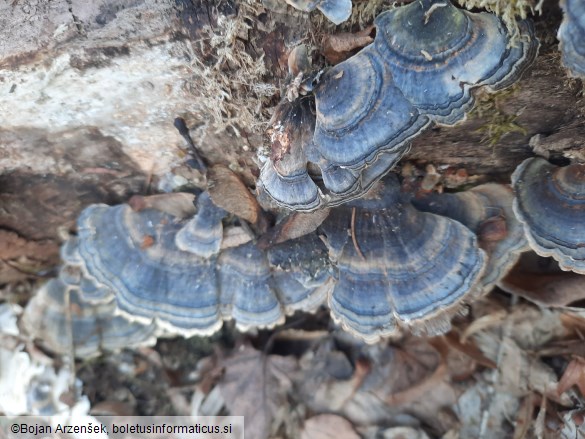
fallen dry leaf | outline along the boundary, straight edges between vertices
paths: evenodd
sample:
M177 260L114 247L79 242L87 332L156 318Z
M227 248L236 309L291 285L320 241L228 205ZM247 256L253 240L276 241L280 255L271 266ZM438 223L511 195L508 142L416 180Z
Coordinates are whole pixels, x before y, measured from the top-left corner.
M147 196L135 195L131 197L128 203L133 210L138 211L149 208L164 212L178 218L187 218L194 215L196 211L194 204L195 196L194 194L177 192L175 193L162 194Z
M574 385L581 391L581 395L585 395L585 359L580 357L575 357L567 366L558 384L557 391L559 395L561 395Z
M247 346L241 348L232 356L222 363L225 371L219 385L223 398L231 415L238 416L245 416L245 435L250 438L261 439L268 437L275 417L282 409L287 407L287 393L291 388L292 384L290 376L298 369L297 361L293 356L285 357L274 355L266 355Z
M313 232L317 229L328 216L330 209L322 209L309 213L302 213L296 212L289 215L281 221L274 227L260 238L259 242L259 246L263 248L297 238Z
M351 399L363 378L362 372L356 373L351 369L351 364L345 355L334 347L334 341L330 338L325 338L314 350L310 350L303 355L300 361L302 371L301 378L297 384L301 397L306 405L315 411L339 411ZM346 370L350 373L340 374L340 370Z
M496 367L496 363L488 358L484 356L480 349L479 349L473 344L469 342L466 343L462 342L455 332L452 331L444 336L445 342L451 348L461 352L479 364L485 367L492 368L492 369Z
M227 167L222 165L216 165L208 169L208 191L214 204L252 224L257 224L262 214L261 209L256 199L238 176L237 174Z
M352 424L346 419L336 415L330 414L324 414L315 416L306 420L301 435L301 439L359 439L360 437L354 429Z
M365 46L373 42L372 34L374 29L372 25L363 30L355 33L340 33L333 35L326 35L322 41L322 52L327 61L332 64L336 64L350 57L352 52Z
M585 282L583 276L578 274L561 270L557 263L554 259L541 257L533 252L525 252L507 276L500 281L498 286L503 290L509 293L518 295L541 306L565 306L585 299Z

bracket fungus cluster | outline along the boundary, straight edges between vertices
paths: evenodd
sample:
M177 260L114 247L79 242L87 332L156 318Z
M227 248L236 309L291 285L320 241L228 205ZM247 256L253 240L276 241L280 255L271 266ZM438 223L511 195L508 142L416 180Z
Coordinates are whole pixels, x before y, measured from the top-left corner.
M66 321L71 321L75 348L79 356L91 355L101 348L115 350L147 339L156 328L158 334L209 335L221 328L223 321L233 319L240 330L271 327L283 322L286 315L298 310L312 311L324 301L331 282L329 264L324 244L316 236L308 235L263 250L249 238L233 237L230 232L236 226L223 227L222 222L228 213L212 203L206 191L197 199L197 213L190 219L180 219L157 209L145 208L135 212L129 205L91 205L82 212L78 220L78 235L66 242L62 249L63 265L60 276L44 285L27 308L29 333L43 337L50 320L58 323L48 336L50 347L61 353L72 347L63 330ZM65 300L67 293L76 309L72 319L67 314ZM129 336L135 328L145 328L140 335Z
M388 178L370 196L324 212L289 215L261 236L232 239L242 220L215 205L206 191L196 199L197 213L189 218L179 218L161 210L146 208L136 211L127 205L91 205L78 218L78 235L68 240L62 248L63 265L59 277L43 286L26 311L29 332L47 339L49 346L62 353L72 344L63 328L70 321L73 329L73 345L80 356L94 355L100 348L113 349L149 341L159 334L211 335L227 320L234 320L237 329L269 328L283 322L286 316L298 310L313 311L326 302L334 321L359 338L369 343L407 331L417 334L440 334L450 329L450 318L462 309L462 304L486 291L502 277L525 243L521 227L511 216L512 195L508 187L488 184L458 195L439 195L413 201L401 188L396 178ZM57 322L57 331L47 331L49 320ZM66 299L75 311L67 315Z
M552 256L563 270L585 274L585 164L573 164L563 167L558 167L541 158L530 158L519 165L511 178L515 192L514 211L524 228L529 244L535 252L542 256Z
M309 75L311 95L298 97L302 102L292 103L285 101L280 105L295 109L276 112L272 129L281 136L273 136L272 153L263 166L258 186L278 204L292 210L311 211L326 205L336 205L361 196L389 171L409 148L409 142L432 123L451 126L463 120L474 105L473 88L483 87L489 91L499 90L513 84L534 60L538 47L532 24L527 21L520 22L518 36L513 40L501 19L490 13L474 13L456 8L449 0L418 0L410 4L383 13L374 20L377 30L374 42L352 57L329 69L317 81L314 75Z
M585 79L585 44L583 43L585 40L585 3L581 0L564 0L560 2L564 12L564 17L558 32L558 36L563 63L567 68L572 76L579 77Z
M499 90L515 82L535 58L538 45L531 22L520 21L514 40L501 19L490 13L474 13L456 8L449 0L417 0L377 16L375 41L350 58L324 72L310 72L310 64L300 49L290 67L295 81L273 115L271 131L272 150L261 171L257 188L283 207L297 211L272 225L273 216L262 209L247 187L227 168L211 167L207 170L209 189L195 197L189 194L159 195L156 201L114 206L90 205L79 216L77 234L62 246L60 275L43 286L25 310L24 323L29 332L44 339L51 349L62 353L73 347L79 356L92 356L102 348L113 350L148 342L161 334L210 335L231 319L239 330L274 327L295 311L313 311L323 304L329 306L332 319L353 335L369 343L405 332L433 335L449 331L452 317L463 309L462 304L497 285L529 245L541 255L554 257L563 269L585 274L585 165L574 164L560 169L539 158L524 161L513 174L512 187L488 183L460 193L417 196L403 193L395 175L380 181L408 150L410 141L433 123L450 126L462 121L474 105L473 89ZM559 33L566 56L582 55L574 37L584 28L582 4L574 0L564 0L565 21ZM351 0L285 0L301 10L319 9L337 24L351 13ZM164 209L164 198L174 196L173 209Z

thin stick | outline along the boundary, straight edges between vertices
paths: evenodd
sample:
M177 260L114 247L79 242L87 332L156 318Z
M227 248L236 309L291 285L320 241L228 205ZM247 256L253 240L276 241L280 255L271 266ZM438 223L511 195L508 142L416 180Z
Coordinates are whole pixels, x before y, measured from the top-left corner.
M190 135L189 131L183 118L177 117L174 121L174 125L175 127L188 144L201 172L205 173L207 169L205 162L202 156L195 145Z

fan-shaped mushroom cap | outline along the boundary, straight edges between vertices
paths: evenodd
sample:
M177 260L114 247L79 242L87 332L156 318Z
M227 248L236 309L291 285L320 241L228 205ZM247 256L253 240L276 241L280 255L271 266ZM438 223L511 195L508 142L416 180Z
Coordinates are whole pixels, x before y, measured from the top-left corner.
M85 301L80 293L80 288L65 284L59 277L51 280L41 287L30 301L25 309L23 320L23 324L28 333L42 340L47 347L56 352L62 354L70 353L72 348L76 357L90 357L98 354L103 350L115 351L128 347L133 347L155 343L155 326L131 322L123 316L115 315L116 305L113 299L106 303L94 304Z
M302 11L309 12L317 8L331 21L337 25L345 21L350 17L352 8L352 0L284 0L290 5Z
M530 158L519 165L512 176L512 182L516 197L514 201L514 212L523 225L530 246L541 256L551 256L556 259L563 270L569 270L585 275L585 164L574 164L564 167L557 167L540 158Z
M255 327L265 328L274 326L284 321L285 316L298 310L313 311L325 300L330 284L331 276L325 250L322 244L315 235L308 235L273 247L267 252L262 251L257 245L251 242L238 247L227 249L219 256L217 265L221 293L220 300L225 318L235 318L238 329L245 330Z
M478 247L476 237L468 228L448 218L416 211L395 189L390 197L384 196L378 205L373 201L364 201L363 208L340 208L330 214L323 227L338 275L337 282L329 298L332 316L342 327L368 342L374 342L385 336L397 335L402 327L418 333L438 334L447 331L450 326L449 318L459 310L461 302L479 293L478 283L484 269L485 255ZM352 204L359 207L361 200Z
M421 198L411 200L415 207L419 210L451 218L463 224L477 235L480 247L488 254L488 262L481 281L484 287L484 291L491 289L514 265L523 251L527 250L527 244L522 226L514 214L512 207L514 196L510 187L501 184L489 183L475 187L470 190L453 194L445 193L441 194L433 193Z
M313 105L310 98L302 98L292 102L284 101L279 104L272 119L272 143L270 156L263 166L258 183L259 190L263 190L275 201L281 206L297 210L312 210L318 208L322 201L322 195L316 184L310 177L307 170L306 148L312 141L315 123L315 115L311 107Z
M585 78L585 3L581 0L562 0L561 3L564 13L564 17L558 32L558 38L560 42L560 49L562 53L563 64L567 67L571 76Z
M228 215L226 211L216 206L212 201L208 192L203 192L197 199L197 214L187 222L182 229L178 231L175 240L176 246L181 250L193 253L203 258L207 258L218 253L220 249L223 235L223 230L222 219Z
M362 114L363 120L356 116L355 109L348 102L347 117L355 119L353 127L346 132L327 131L327 119L335 119L331 113L322 117L315 132L315 117L312 100L305 97L292 102L284 101L279 105L273 118L271 156L264 164L258 183L259 191L267 193L278 205L298 211L313 211L324 206L334 206L361 196L389 171L408 149L406 141L425 127L429 120L412 116L417 111L401 98L398 90L381 84L380 89L374 92L384 96L379 102L369 103L372 114ZM327 99L336 100L335 91L327 91L329 87L344 90L351 86L337 86L325 79L318 88L324 92L322 108L326 108ZM338 116L344 109L339 102L329 102L329 106L337 109ZM358 77L354 88L369 93L370 89L361 85ZM351 61L353 70L361 76L359 65ZM319 175L310 175L308 168L319 168ZM344 72L345 67L340 64L334 68ZM322 147L313 141L324 143ZM340 78L350 77L344 73Z
M325 187L335 195L347 198L359 191L360 195L366 189L360 181L361 169L375 162L381 153L392 155L392 160L387 162L386 170L390 169L400 158L407 148L406 142L422 131L430 123L426 117L421 117L417 111L394 84L391 72L372 46L368 46L354 56L330 69L324 75L315 91L317 121L312 149L308 153L309 160L317 164L321 169Z
M112 290L84 272L84 263L78 252L78 239L74 236L70 236L61 247L60 253L63 264L59 271L59 278L61 282L68 286L76 287L79 293L84 300L90 303L102 303L109 302L114 298Z
M130 317L147 321L155 319L167 330L187 334L210 334L221 327L218 296L218 287L215 269L215 257L206 259L189 252L179 250L175 244L175 236L184 224L176 221L172 216L149 208L136 213L127 205L112 206L92 205L85 209L78 218L79 252L84 261L86 271L97 280L115 291L119 308Z
M391 72L395 84L416 108L436 122L450 126L463 119L473 105L473 97L470 92L471 87L486 85L495 90L509 85L515 81L535 58L538 46L532 26L529 22L519 22L520 37L512 42L504 24L496 15L487 13L473 13L456 8L449 0L418 0L406 6L382 13L375 20L377 31L374 45Z
M233 316L238 327L243 330L247 330L253 327L272 327L284 321L284 315L271 283L271 274L265 254L252 243L248 243L241 246L224 250L218 259L218 275L221 294L220 299L223 311L226 316Z

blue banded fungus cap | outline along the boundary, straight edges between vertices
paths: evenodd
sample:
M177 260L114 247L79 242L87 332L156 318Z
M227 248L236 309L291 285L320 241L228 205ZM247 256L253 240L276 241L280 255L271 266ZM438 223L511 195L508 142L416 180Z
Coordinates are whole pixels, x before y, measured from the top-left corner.
M216 254L220 251L223 234L223 230L222 219L228 215L226 211L216 206L211 199L208 192L203 192L197 199L196 204L197 208L197 212L177 233L175 241L177 247L181 250L195 254L201 257L206 258Z
M564 167L558 167L541 158L530 158L520 164L512 175L512 183L515 191L514 212L522 224L529 243L533 250L541 256L551 256L559 262L560 267L564 270L585 274L585 164L574 164Z
M472 87L488 86L489 90L497 90L508 86L517 80L535 58L538 47L532 24L527 21L519 22L520 36L513 40L501 19L491 13L474 13L458 9L448 0L417 0L408 5L380 14L375 21L377 32L374 45L381 58L393 75L394 82L408 100L422 113L427 115L435 122L446 125L452 125L463 119L473 105Z
M564 12L564 16L557 35L559 40L563 63L567 68L571 76L578 77L585 79L585 44L583 43L585 40L585 3L581 0L561 0L561 6Z
M512 190L509 186L493 183L489 183L472 188L467 191L455 193L432 193L420 198L413 198L412 203L419 210L432 213L453 219L463 224L477 235L480 247L485 251L488 257L488 262L481 281L485 292L489 291L513 266L519 258L521 253L528 249L522 226L513 212L512 206L514 197Z
M263 165L258 183L259 191L265 192L279 205L296 210L313 210L319 207L322 199L322 192L308 174L306 150L312 141L315 123L314 104L311 98L305 97L292 102L284 100L279 104L272 118L271 137L271 155Z
M460 310L462 302L480 293L479 280L484 270L485 256L478 246L476 237L468 228L451 219L418 211L396 191L394 198L382 197L380 206L368 199L360 208L360 201L353 202L353 207L343 207L332 212L322 227L337 273L337 281L329 298L332 318L345 329L371 344L383 337L394 336L406 329L419 334L436 334L446 332L450 327L449 318Z
M36 294L28 303L23 316L23 324L28 333L41 340L50 349L60 354L73 353L76 357L85 358L97 355L103 350L116 351L126 348L154 344L156 337L156 326L133 322L120 315L116 315L116 305L112 296L109 302L93 304L84 300L82 292L83 286L75 287L64 283L60 278L50 280L38 290Z
M327 18L335 24L339 24L345 21L350 17L352 8L352 0L284 0L290 5L302 11L309 12L315 9L319 9Z
M294 240L288 248L289 256L270 256L253 242L239 243L232 247L220 249L218 253L205 258L177 248L176 237L188 220L179 220L161 211L146 209L136 212L125 205L116 206L94 205L85 209L78 220L79 240L79 255L84 263L84 270L114 292L119 309L128 318L147 323L154 320L165 331L187 335L208 335L219 329L225 320L234 320L237 327L242 330L271 327L283 321L285 315L299 309L314 310L324 298L326 289L330 282L327 260L320 259L323 265L320 270L308 271L303 265L311 266L311 262L306 259L318 257L312 241ZM293 285L295 290L280 290Z

